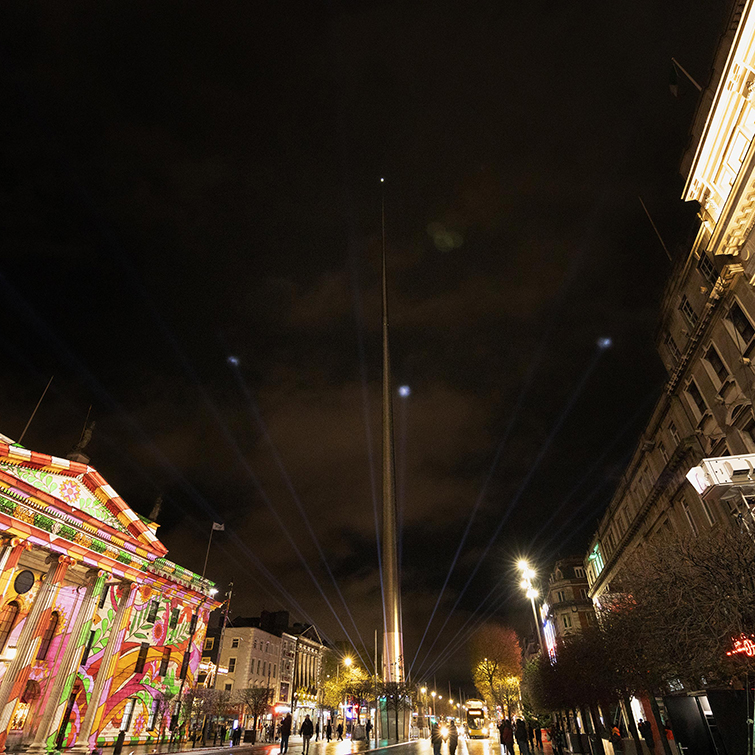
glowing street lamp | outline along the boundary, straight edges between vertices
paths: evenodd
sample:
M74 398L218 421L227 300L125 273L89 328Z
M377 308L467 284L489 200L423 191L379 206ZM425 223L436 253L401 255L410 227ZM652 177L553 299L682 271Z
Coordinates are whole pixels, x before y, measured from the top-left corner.
M543 652L544 646L540 623L535 606L535 600L539 595L539 591L533 586L533 581L536 577L536 573L525 560L518 561L518 567L521 573L522 577L520 584L526 595L530 600L537 631L540 650Z

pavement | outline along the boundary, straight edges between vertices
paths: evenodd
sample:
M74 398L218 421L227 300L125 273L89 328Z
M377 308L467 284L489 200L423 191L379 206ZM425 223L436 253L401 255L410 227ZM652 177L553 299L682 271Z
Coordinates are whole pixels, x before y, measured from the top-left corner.
M347 738L342 741L311 741L308 755L348 755L359 753L385 751L385 755L432 755L432 748L428 739L422 739L401 743L392 743L387 740L352 740ZM280 743L239 744L233 748L229 745L212 747L191 746L191 742L185 742L178 745L140 745L132 747L124 746L121 755L140 755L193 753L193 755L280 755ZM496 737L491 739L475 740L460 739L456 755L501 755L501 747ZM289 741L288 755L302 755L302 737L292 735ZM543 742L543 750L536 749L533 755L553 755L550 743ZM440 755L449 755L448 744L444 744ZM514 755L521 755L517 745ZM108 755L110 748L104 748L104 755Z

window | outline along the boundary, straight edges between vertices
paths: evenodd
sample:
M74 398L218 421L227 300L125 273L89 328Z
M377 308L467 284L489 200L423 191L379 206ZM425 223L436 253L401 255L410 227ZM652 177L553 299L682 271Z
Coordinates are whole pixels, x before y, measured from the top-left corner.
M148 652L150 646L148 642L142 642L140 645L140 650L136 661L134 673L137 674L143 673L146 662Z
M228 673L234 673L235 671L236 663L236 659L235 657L231 657L230 659L229 657L228 669Z
M687 501L682 501L682 507L687 520L693 535L696 536L698 535L698 530L696 525L693 519L689 505Z
M50 617L48 624L43 634L36 658L38 660L45 660L51 643L55 635L59 620L59 615L57 612L53 612Z
M156 619L159 608L159 601L154 599L151 603L149 612L147 618L147 622L154 623Z
M171 615L169 624L169 628L174 629L177 627L180 614L180 608L175 608L171 610Z
M214 638L210 637L206 637L204 645L204 650L212 650L214 646Z
M135 698L129 698L126 703L125 709L120 729L122 731L127 732L130 727L136 700Z
M269 641L267 642L266 643L266 647L265 652L268 653L269 653L269 645L270 645Z
M581 579L584 579L585 575L584 568L582 567L576 567L574 568L575 578Z
M193 614L191 620L189 630L189 635L193 635L196 629L196 627L198 619L198 614Z
M681 353L674 339L671 334L667 334L664 340L664 342L675 364L679 361L681 357Z
M210 663L211 661L211 657L209 656L202 656L201 659L201 663L206 664Z
M0 653L4 650L8 639L11 633L18 616L20 606L15 600L6 606L0 615Z
M156 721L159 709L159 699L154 699L152 703L150 714L148 720L147 729L148 731L154 729L156 724Z
M670 421L668 428L669 434L673 441L676 447L680 444L680 437L678 433L677 429L674 423Z
M167 674L171 653L171 648L165 648L163 653L159 670L159 676L163 677Z
M232 683L226 683L225 686L225 691L232 691Z
M588 559L594 567L596 578L601 573L604 568L605 564L601 549L600 544L596 543L591 553L588 557Z
M659 440L658 447L659 453L665 465L668 463L669 457L665 446L662 440Z
M273 672L272 677L274 678L276 677L277 665L278 664L274 664L273 667Z
M96 630L91 630L89 636L87 644L85 648L84 653L80 662L80 666L84 666L88 659L94 640L96 634Z
M565 602L565 599L566 600L564 591L561 590L556 593L557 602Z
M580 597L583 601L588 599L588 592L586 588L580 588Z
M721 383L725 382L729 376L729 372L720 355L714 346L711 346L705 354L705 359L713 369L713 371Z
M266 668L267 662L263 662L262 667L262 671L263 677L266 673Z
M261 661L259 658L257 661L257 670L256 672L259 676L260 672L261 666Z
M190 657L190 653L188 650L184 655L182 661L181 669L179 677L181 680L185 680L188 670L189 661Z
M253 649L257 649L257 641L256 638L253 642Z
M239 638L233 638L232 641L232 648L238 648L239 646L239 642L240 642Z
M567 615L562 616L563 623L564 629L568 629L572 627L572 624L571 617Z
M111 585L106 584L103 589L102 595L101 595L99 603L99 607L101 610L104 606L108 596Z
M701 418L707 412L708 408L696 382L693 379L685 389L698 413Z
M701 504L706 517L707 522L711 527L715 523L715 519L710 508L708 502L704 498L700 498Z
M698 321L698 315L694 310L687 297L683 294L679 308L689 325L695 327Z
M747 316L737 302L734 302L729 310L728 317L740 337L741 341L738 345L744 351L749 345L755 335L755 328Z
M710 258L707 253L701 252L698 262L697 269L709 284L712 286L717 282L718 274Z

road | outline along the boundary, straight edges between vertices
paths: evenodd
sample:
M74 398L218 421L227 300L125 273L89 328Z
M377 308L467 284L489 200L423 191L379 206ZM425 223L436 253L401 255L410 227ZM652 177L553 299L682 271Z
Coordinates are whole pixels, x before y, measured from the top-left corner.
M356 741L348 739L340 742L334 740L328 743L311 741L308 755L349 755L357 753L379 753L386 755L432 755L432 748L428 739L413 740L405 743L391 744L383 740L376 748L374 740L368 742L364 740ZM193 755L279 755L281 746L277 743L252 745L243 743L236 747L199 747L192 749L184 745L180 748L169 749L167 745L160 747L150 746L124 747L121 755L150 755L154 752L175 755L179 753L193 753ZM501 748L497 739L472 740L460 739L456 755L501 755ZM288 755L302 755L302 741L300 736L291 736ZM544 743L544 750L536 750L534 755L551 755L552 751L549 743ZM440 755L449 755L448 744L444 744ZM518 746L515 755L520 755Z

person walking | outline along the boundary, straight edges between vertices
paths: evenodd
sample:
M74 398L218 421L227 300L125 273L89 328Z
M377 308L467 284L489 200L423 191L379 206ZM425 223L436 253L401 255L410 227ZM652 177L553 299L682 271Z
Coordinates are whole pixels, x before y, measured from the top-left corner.
M526 723L526 727L530 750L534 751L534 729L532 721L529 719Z
M315 726L315 741L319 741L320 735L320 721L319 718Z
M640 719L638 728L646 743L651 753L655 753L654 746L654 737L651 723L649 721Z
M441 748L442 744L442 737L439 724L435 720L431 729L431 734L430 738L433 750L434 755L440 755Z
M306 715L304 720L301 724L300 731L303 741L302 746L302 755L308 755L310 741L314 732L314 727L309 715Z
M325 730L326 737L326 741L330 743L332 736L332 726L330 720L328 720Z
M281 740L280 751L281 755L288 752L289 737L290 737L292 726L292 718L290 713L288 712L281 722L280 731L280 736Z
M449 755L455 755L456 750L458 745L458 730L455 721L455 719L451 719L449 727L448 744L449 742Z
M365 729L366 731L366 737L368 741L370 740L370 736L372 728L372 724L370 719L368 719L366 723Z
M343 724L339 722L336 728L337 736L337 740L339 741L343 741L343 733L344 729Z
M529 751L527 739L527 728L525 722L522 718L517 718L515 726L515 737L520 751L520 755L529 755Z
M535 721L535 735L536 745L538 749L543 750L542 735L542 729L539 721Z
M500 740L503 751L503 755L514 755L514 737L513 728L509 719L504 719L499 726Z
M610 741L614 749L614 753L623 753L624 749L623 740L620 728L616 725L613 725L611 732Z

